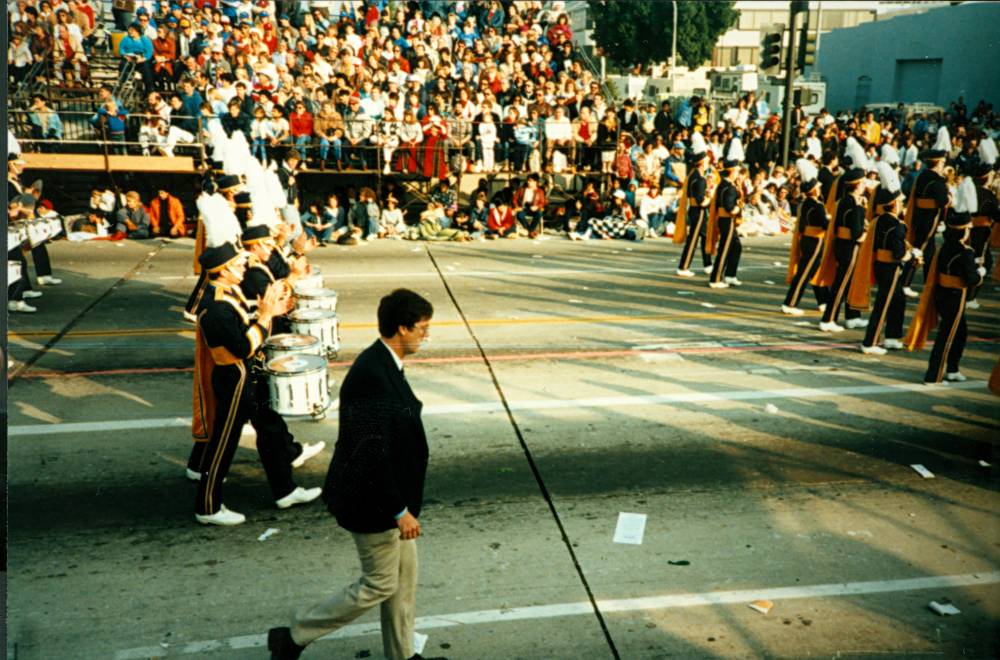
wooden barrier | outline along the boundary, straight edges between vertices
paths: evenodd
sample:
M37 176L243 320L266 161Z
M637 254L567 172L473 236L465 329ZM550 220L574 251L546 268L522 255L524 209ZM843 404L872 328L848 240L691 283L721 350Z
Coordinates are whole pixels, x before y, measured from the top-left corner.
M161 156L144 156L110 155L106 160L103 155L54 153L22 153L21 157L25 162L25 169L34 170L95 171L138 172L161 173L192 173L196 171L194 159L188 156L165 157Z

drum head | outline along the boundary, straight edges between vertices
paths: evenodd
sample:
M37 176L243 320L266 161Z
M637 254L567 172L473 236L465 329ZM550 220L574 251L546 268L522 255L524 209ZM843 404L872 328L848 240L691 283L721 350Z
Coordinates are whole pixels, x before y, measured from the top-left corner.
M308 354L293 354L275 358L269 361L266 366L268 372L280 375L299 375L319 370L326 369L327 363L325 359L319 356Z
M289 313L289 319L293 322L312 322L327 319L336 318L336 313L330 310L314 308L312 309L298 309Z
M265 347L287 349L305 349L319 344L319 339L310 335L306 335L286 333L274 335L268 338L265 343Z
M336 298L337 296L336 292L330 289L324 288L310 288L308 289L300 289L295 292L298 297L305 298L319 298L323 299L328 298Z

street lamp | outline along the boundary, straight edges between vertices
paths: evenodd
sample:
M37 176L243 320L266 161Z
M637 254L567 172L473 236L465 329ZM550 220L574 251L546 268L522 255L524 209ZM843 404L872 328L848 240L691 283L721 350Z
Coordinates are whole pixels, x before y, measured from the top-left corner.
M676 65L677 50L676 46L677 40L677 18L678 6L676 0L672 0L673 9L672 14L672 20L673 24L672 33L672 52L670 74L671 88L671 92L673 92L674 69Z

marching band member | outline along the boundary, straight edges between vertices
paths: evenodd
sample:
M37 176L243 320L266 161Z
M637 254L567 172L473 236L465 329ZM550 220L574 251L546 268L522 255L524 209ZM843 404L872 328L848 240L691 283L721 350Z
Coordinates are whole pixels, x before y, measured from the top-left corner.
M208 177L203 181L202 191L195 203L199 211L198 230L195 247L196 261L196 270L199 274L199 278L185 306L184 317L188 322L196 323L196 313L207 285L208 278L200 266L200 254L208 247L217 247L226 242L238 243L241 232L240 224L235 213L235 195L241 184L238 176L224 175L216 178Z
M682 277L693 277L694 273L690 269L695 248L701 236L704 262L707 268L709 263L706 248L707 241L704 236L704 226L711 197L708 193L708 182L705 175L708 167L705 151L691 155L690 164L694 166L683 187L676 216L676 223L673 241L677 244L684 243L684 247L676 274Z
M920 251L907 245L905 224L900 219L902 193L898 175L891 165L885 161L880 161L877 166L881 183L875 195L874 208L877 215L865 243L865 248L869 251L878 291L864 339L861 345L861 353L883 355L887 349L901 349L906 297L902 293L899 278L902 266L905 262L922 257ZM871 279L868 273L862 273L859 267L855 274L849 294L849 304L856 309L867 309ZM883 327L885 331L884 347L876 346Z
M723 178L715 192L711 206L709 224L706 230L706 240L716 257L709 284L710 288L725 288L742 284L736 276L742 251L742 246L738 232L742 211L742 194L740 188L734 183L741 164L738 160L727 160L722 163L722 172ZM718 238L717 248L714 244L716 234Z
M786 280L789 286L782 308L782 313L793 316L801 316L805 312L798 307L806 282L811 282L819 267L825 241L829 240L827 233L830 217L821 201L822 186L816 166L807 159L799 159L797 165L802 182L799 190L804 196L799 205L796 229L793 236ZM828 303L829 291L813 283L812 287L818 305L822 306Z
M972 225L970 212L977 208L976 189L971 179L967 177L959 187L953 207L946 213L943 245L932 259L918 307L905 342L910 351L923 348L930 330L940 322L924 380L926 384L938 384L944 379L951 382L961 382L967 380L958 368L967 338L965 307L968 291L981 284L986 273L985 267L977 265L975 254L968 242Z
M971 174L975 182L978 204L978 208L972 216L972 224L970 240L970 244L975 254L977 264L984 267L988 273L993 269L993 259L990 249L991 238L996 229L995 225L1000 221L1000 206L994 193L988 186L988 182L992 168L990 164L982 163L972 170ZM976 297L982 285L970 291L967 305L968 309L978 309L980 305Z
M258 301L255 319L239 286L246 270L247 255L229 242L216 247L207 247L201 258L203 270L208 273L209 285L199 307L196 355L196 397L202 416L203 430L211 429L207 442L199 449L197 443L188 467L200 455L197 471L200 475L195 505L195 517L198 523L229 526L245 523L245 516L226 508L222 502L222 486L237 447L244 424L249 420L257 432L257 446L277 507L284 508L313 501L320 496L322 488L305 489L295 486L291 476L292 462L287 453L286 439L275 432L274 412L259 406L260 384L253 363L270 332L271 319L290 310L291 300L279 285L271 285Z
M815 282L821 286L831 286L831 297L819 325L822 332L840 332L845 328L836 323L840 307L844 303L852 274L856 265L861 242L865 236L865 220L864 171L859 168L853 168L840 176L839 184L846 192L839 202L829 232L833 235L825 242L823 259ZM848 306L845 311L847 328L864 328L867 322L860 318L860 313Z
M951 148L950 139L947 128L942 127L938 132L934 148L921 154L920 159L924 165L913 185L906 210L907 240L924 254L924 268L925 282L936 247L936 235L946 207L949 203L949 192L944 172L946 158ZM911 287L915 271L915 265L912 261L905 266L902 281L905 294L909 297L918 297Z

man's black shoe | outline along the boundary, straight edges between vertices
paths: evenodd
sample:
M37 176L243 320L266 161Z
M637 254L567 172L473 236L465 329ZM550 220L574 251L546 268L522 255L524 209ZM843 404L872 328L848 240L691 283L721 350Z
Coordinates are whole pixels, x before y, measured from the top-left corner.
M269 630L267 642L269 651L271 652L271 660L297 660L305 648L296 644L292 638L288 627L277 627Z
M415 654L408 660L449 660L445 657L436 657L426 658L419 654Z

